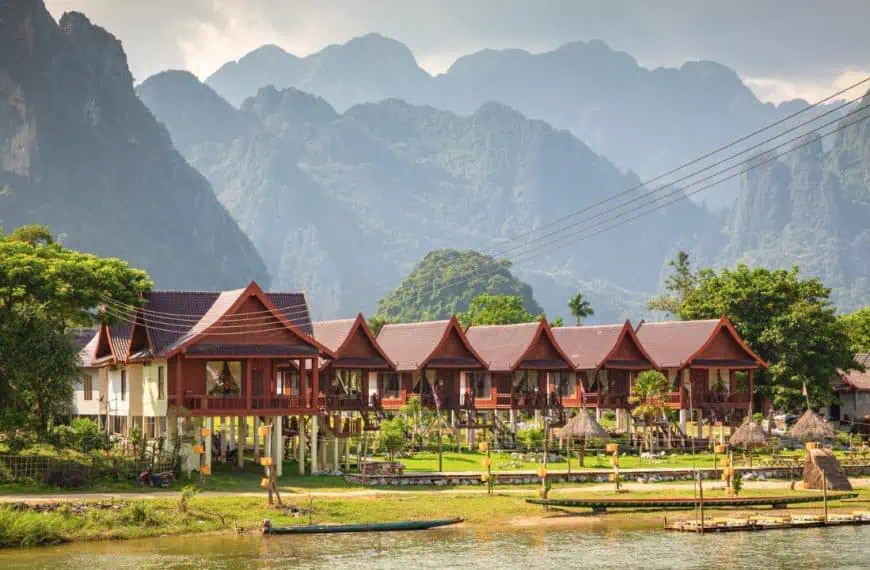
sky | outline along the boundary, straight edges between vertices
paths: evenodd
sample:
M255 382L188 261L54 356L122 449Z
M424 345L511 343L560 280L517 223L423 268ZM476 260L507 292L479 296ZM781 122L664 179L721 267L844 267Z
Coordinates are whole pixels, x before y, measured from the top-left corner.
M798 97L813 101L870 73L870 36L865 25L870 21L870 0L105 0L45 0L47 7L57 19L66 11L80 11L121 39L137 82L164 69L187 69L203 79L225 64L266 43L276 44L300 57L373 31L408 44L422 67L433 74L444 72L460 56L486 48L519 48L534 52L548 51L570 41L600 39L616 50L626 51L645 67L672 66L699 59L714 60L735 69L762 100L777 102Z

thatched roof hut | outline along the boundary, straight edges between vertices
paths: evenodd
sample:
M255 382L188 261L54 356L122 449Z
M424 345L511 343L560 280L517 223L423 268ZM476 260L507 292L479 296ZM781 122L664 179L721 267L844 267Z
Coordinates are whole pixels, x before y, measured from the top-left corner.
M610 435L596 420L591 417L587 411L581 410L564 425L560 430L559 437L562 439L579 439L583 440L590 439L608 439Z
M832 426L820 416L811 410L807 410L789 431L789 436L810 441L821 441L827 438L833 438L835 435Z
M729 438L729 444L733 447L740 447L745 448L758 447L764 445L767 441L767 435L765 431L759 424L752 420L748 420L737 429Z

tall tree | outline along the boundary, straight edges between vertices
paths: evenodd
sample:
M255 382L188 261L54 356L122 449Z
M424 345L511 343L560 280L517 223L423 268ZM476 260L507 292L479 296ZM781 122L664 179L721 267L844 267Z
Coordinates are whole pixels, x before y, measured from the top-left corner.
M870 353L870 305L852 313L841 317L841 321L846 329L850 339L851 347L854 352Z
M685 300L696 287L698 282L698 275L692 271L688 252L680 250L675 258L667 263L672 269L672 273L666 278L664 286L666 292L647 301L647 308L652 311L659 311L675 315L679 312L680 307Z
M578 293L568 300L568 306L572 314L576 319L577 326L579 326L584 318L594 315L594 311L589 302L582 293Z
M103 258L65 248L54 240L49 230L43 226L25 226L8 234L0 235L0 394L0 428L13 429L29 426L43 434L53 419L65 414L71 400L73 385L78 375L77 347L65 333L67 326L95 324L98 315L96 309L106 296L131 305L140 303L140 294L152 286L147 274L117 259Z
M534 315L525 309L522 297L513 295L499 295L481 294L474 298L470 304L468 311L459 314L458 318L464 327L479 325L497 325L534 322L540 319L543 315Z
M835 310L829 299L830 291L817 278L801 279L797 267L790 270L772 270L741 265L732 270L724 269L718 272L707 268L699 272L697 284L677 310L682 319L716 318L726 315L755 352L771 364L769 369L760 374L759 391L772 398L775 408L800 409L805 401L802 394L804 386L814 407L832 403L834 396L829 380L841 370L860 367L854 359L846 329L835 314Z

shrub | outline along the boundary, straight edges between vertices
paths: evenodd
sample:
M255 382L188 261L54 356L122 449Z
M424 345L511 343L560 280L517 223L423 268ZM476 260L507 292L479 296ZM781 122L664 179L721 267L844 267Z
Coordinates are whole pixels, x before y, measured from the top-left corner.
M138 502L127 505L123 508L119 517L122 524L140 526L154 527L159 525L160 521L152 507L144 502Z
M84 467L67 463L62 463L53 466L46 471L43 476L42 482L46 485L62 488L75 488L84 486L89 482L87 473Z
M527 451L530 451L538 445L542 443L544 439L544 430L537 428L529 428L527 429L519 430L516 436L517 440L525 447Z
M71 427L76 436L75 448L84 453L89 453L92 451L102 451L110 449L110 443L108 435L100 429L96 422L83 418L77 418L71 423Z

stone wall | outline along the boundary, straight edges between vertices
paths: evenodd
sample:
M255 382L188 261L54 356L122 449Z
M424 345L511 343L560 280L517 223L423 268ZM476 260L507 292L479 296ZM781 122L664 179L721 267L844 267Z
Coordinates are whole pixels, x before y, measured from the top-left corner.
M400 476L347 474L345 478L348 482L372 486L438 486L483 485L481 478L482 472L466 472L464 473L406 473ZM690 469L632 469L619 471L624 482L648 482L685 481L694 479L694 471ZM787 479L802 480L803 475L801 467L738 467L744 481L774 479ZM607 483L613 470L585 470L578 472L568 473L564 471L548 473L548 479L555 483ZM541 480L531 471L494 473L495 485L521 485L538 484ZM870 476L870 465L843 467L849 477ZM717 479L721 477L721 469L706 468L699 470L704 480Z

